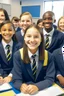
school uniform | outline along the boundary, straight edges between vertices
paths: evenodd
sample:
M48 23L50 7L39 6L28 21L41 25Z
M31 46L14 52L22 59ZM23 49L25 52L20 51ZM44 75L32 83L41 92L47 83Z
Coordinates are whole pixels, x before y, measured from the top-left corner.
M0 42L0 75L4 77L8 75L12 69L13 67L13 56L14 52L18 50L19 48L18 46L17 48L17 43L12 41L12 39L10 43L9 42L10 46L11 54L11 58L9 62L7 61L6 54L6 48L5 50L6 45L5 47L6 43L4 41ZM15 48L16 46L16 50Z
M23 34L22 30L18 31L20 32L16 32L16 37L19 43L20 42L23 46L24 40L24 32Z
M61 47L62 45L63 47L64 41L64 34L61 32L57 30L55 30L54 28L51 30L52 31L48 33L44 30L46 29L43 29L44 39L45 43L46 41L46 34L49 35L49 43L50 43L48 48L45 50L47 50L52 53L53 51Z
M44 56L47 56L46 60L42 61L44 60L39 60L38 63L36 77L35 81L32 74L32 72L31 63L26 64L24 63L22 58L23 52L22 50L24 49L21 49L19 50L16 52L15 51L14 58L14 67L12 71L13 77L12 75L13 79L13 83L14 87L18 89L19 90L20 90L20 86L23 84L21 83L32 84L36 85L39 89L40 90L44 89L49 87L53 84L55 75L55 69L53 59L54 58L50 55L52 54L46 51L47 53L48 54Z
M57 49L53 52L54 62L56 70L56 77L59 75L60 75L64 76L64 50L63 45L61 48ZM57 78L56 79L55 82L57 83L62 87L64 87L64 86L61 86Z
M21 29L22 28L18 27L16 28L15 29L16 33L17 32L21 31Z

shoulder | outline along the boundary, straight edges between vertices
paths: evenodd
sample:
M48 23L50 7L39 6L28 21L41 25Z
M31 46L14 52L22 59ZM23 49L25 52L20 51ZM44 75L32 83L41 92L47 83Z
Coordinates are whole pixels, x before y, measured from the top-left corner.
M60 35L64 36L64 33L60 32L59 30L55 30L55 33L58 35Z
M59 53L62 49L62 47L59 48L55 50L54 50L52 54L59 54Z

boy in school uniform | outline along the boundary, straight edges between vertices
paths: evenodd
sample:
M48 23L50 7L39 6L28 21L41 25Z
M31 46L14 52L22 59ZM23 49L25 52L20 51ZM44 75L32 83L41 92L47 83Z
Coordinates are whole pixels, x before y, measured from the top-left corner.
M44 13L42 18L43 20L43 24L44 26L43 31L45 42L45 46L46 50L47 50L52 53L55 49L60 48L64 43L64 34L60 32L53 27L53 24L55 19L54 14L53 15L51 11L48 11Z
M21 14L20 17L20 22L21 30L18 32L16 32L16 36L19 43L20 42L23 46L24 38L24 33L27 27L33 23L32 20L32 16L29 12L25 12Z

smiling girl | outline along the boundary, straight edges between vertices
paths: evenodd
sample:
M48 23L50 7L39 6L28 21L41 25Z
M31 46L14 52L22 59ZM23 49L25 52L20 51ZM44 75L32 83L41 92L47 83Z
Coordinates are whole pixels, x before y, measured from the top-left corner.
M17 41L15 36L15 32L14 25L10 22L12 21L7 20L9 21L3 21L5 22L1 23L0 27L0 31L1 33L2 39L0 43L0 79L1 83L0 81L1 84L6 81L6 78L12 69L13 67L13 55L16 50L15 48L17 45Z
M34 94L40 90L42 90L46 88L47 88L52 85L54 81L55 71L54 63L52 58L53 58L51 54L52 53L47 52L44 48L44 39L42 29L41 30L38 26L34 25L32 25L28 27L25 32L24 37L24 44L23 48L22 48L16 52L15 51L14 58L14 67L12 71L13 77L13 81L14 87L20 90L21 92L30 94ZM35 66L33 69L33 64L35 64ZM33 56L34 54L35 55L34 57L36 58L33 58ZM34 75L33 73L34 70ZM34 63L33 61L34 59Z

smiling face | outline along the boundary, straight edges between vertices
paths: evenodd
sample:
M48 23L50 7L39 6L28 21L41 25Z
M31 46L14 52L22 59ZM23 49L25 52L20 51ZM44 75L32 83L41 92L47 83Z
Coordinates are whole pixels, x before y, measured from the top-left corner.
M8 23L6 24L1 27L1 31L2 39L7 43L9 43L10 42L12 38L15 33L14 29L13 28L11 23Z
M59 25L58 23L60 31L64 32L64 17L59 20Z
M5 20L5 16L3 11L0 11L0 24Z
M43 16L43 23L44 27L47 32L52 30L53 25L54 21L54 16L51 16L53 15L49 13L45 13Z
M24 32L28 26L32 24L32 21L29 15L24 15L21 17L20 24L20 25L23 31Z
M26 33L24 37L25 44L26 44L28 48L31 52L32 53L34 54L38 49L39 46L41 42L41 36L39 32L36 28L33 27L29 28L26 32Z

